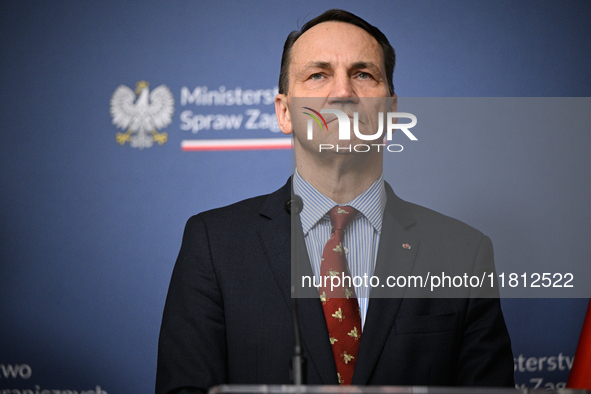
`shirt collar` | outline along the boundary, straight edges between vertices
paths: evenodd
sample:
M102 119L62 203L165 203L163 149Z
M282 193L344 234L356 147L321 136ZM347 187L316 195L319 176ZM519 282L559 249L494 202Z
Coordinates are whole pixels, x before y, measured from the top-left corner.
M293 186L294 194L298 195L302 198L303 204L303 208L300 215L304 236L334 207L338 205L347 205L353 207L365 216L369 221L376 231L380 232L382 227L383 214L386 203L386 193L382 174L367 190L350 202L346 204L338 204L318 191L310 184L300 176L296 169L293 179Z

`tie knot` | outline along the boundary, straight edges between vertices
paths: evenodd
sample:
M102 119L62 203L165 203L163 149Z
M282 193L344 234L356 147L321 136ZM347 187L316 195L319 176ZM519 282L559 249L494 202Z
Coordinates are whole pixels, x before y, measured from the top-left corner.
M333 231L340 230L345 230L354 219L358 212L357 210L349 206L336 206L330 210L330 215L331 223L333 227Z

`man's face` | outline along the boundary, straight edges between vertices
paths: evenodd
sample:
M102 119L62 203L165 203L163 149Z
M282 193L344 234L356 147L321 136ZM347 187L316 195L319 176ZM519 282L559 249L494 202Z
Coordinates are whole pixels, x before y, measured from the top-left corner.
M293 97L384 97L389 96L389 92L384 67L384 60L381 47L371 35L359 27L344 22L326 22L315 26L303 34L294 44L291 53L288 96Z
M353 108L362 97L390 97L384 63L383 51L377 41L366 31L356 26L341 22L325 22L319 24L302 34L292 47L289 71L289 85L287 94L278 96L276 106L279 124L282 131L289 135L292 131L292 119L290 106L294 97L326 98L326 100L313 99L314 104L322 101L321 108L333 108L347 111L347 106ZM325 134L326 139L316 143L335 142L335 133ZM296 137L302 144L308 145L304 138L296 127ZM329 124L332 119L330 115L325 118ZM308 148L317 150L317 144ZM296 119L299 114L294 112Z

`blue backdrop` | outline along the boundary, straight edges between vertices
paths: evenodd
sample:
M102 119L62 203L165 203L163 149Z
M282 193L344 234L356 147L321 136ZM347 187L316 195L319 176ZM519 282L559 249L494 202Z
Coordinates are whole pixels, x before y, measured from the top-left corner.
M166 292L186 219L192 214L280 188L291 172L290 150L200 151L181 149L183 140L283 138L264 116L275 111L264 99L276 89L282 45L288 33L327 9L338 7L354 12L380 28L396 48L398 59L394 80L399 97L587 97L591 90L591 3L583 1L318 1L198 2L194 1L86 2L1 1L0 6L0 103L3 133L0 148L0 388L121 393L153 392L159 326ZM566 382L587 303L587 299L506 299L503 307L513 342L517 384L532 387ZM126 132L112 123L110 99L120 84L133 88L141 80L149 82L151 90L165 84L175 99L172 122L157 131L167 134L167 142L140 149L116 142L116 134ZM452 195L459 205L472 196L454 193L458 174L450 173L427 185L419 181L437 162L412 167L416 181L394 187L403 198ZM589 188L590 164L586 129L573 134L556 132L548 141L566 136L580 142L574 161L562 170L567 174L575 173L579 187L561 193L579 196ZM490 189L473 214L476 227L483 227L502 190ZM242 98L241 104L208 105L205 92L221 95L229 92ZM567 219L560 231L574 236L589 235L589 227L575 217L578 227L571 228ZM543 180L545 167L523 162L525 171ZM518 240L520 216L506 224L507 231ZM242 115L239 127L221 120ZM453 206L443 212L455 216ZM541 138L530 129L530 139ZM484 137L474 132L474 142ZM417 202L429 205L428 197ZM588 209L581 217L590 218Z

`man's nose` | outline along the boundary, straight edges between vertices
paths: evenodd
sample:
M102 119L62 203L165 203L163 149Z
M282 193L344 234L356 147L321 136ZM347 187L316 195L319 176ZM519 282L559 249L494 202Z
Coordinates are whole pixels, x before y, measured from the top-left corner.
M354 87L351 79L347 73L341 72L335 75L333 82L332 88L330 93L330 97L340 97L338 98L347 97L352 97L356 96Z
M354 104L358 102L358 96L353 82L348 73L344 72L339 74L335 75L330 91L329 98L329 104L335 105Z

